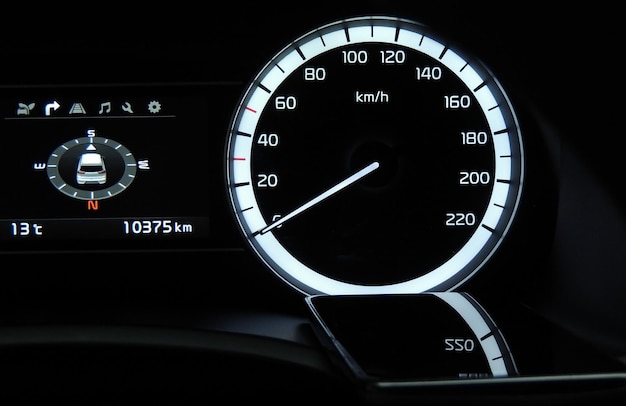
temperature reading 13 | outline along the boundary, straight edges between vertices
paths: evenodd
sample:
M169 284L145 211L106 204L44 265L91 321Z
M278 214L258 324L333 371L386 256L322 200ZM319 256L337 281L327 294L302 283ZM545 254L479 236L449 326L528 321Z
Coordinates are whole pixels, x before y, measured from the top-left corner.
M35 223L25 222L21 222L17 223L13 222L11 224L11 231L13 236L18 236L22 237L29 236L43 236L43 226L39 224Z

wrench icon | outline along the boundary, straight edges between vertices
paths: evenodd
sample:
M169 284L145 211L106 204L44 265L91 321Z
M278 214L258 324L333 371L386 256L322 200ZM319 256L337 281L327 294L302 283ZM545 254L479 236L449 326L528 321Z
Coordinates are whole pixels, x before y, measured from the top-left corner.
M122 110L129 113L133 114L132 108L131 104L127 101L121 107Z

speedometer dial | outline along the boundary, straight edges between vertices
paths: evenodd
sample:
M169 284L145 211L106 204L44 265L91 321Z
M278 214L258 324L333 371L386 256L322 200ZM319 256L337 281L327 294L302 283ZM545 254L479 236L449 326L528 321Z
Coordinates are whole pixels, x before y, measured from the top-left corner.
M234 213L251 248L271 270L300 292L334 294L411 293L456 288L487 263L506 235L517 209L523 182L523 149L520 131L512 105L498 81L480 61L448 43L423 25L402 19L385 17L361 17L332 23L309 32L281 49L260 71L244 93L232 121L227 148L227 183Z

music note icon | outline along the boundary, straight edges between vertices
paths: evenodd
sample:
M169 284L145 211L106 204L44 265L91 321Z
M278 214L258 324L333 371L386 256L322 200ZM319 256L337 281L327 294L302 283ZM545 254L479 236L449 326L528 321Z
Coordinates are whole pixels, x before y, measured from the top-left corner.
M108 102L102 102L100 105L100 109L98 114L109 113L110 113L111 109L111 103L110 101Z

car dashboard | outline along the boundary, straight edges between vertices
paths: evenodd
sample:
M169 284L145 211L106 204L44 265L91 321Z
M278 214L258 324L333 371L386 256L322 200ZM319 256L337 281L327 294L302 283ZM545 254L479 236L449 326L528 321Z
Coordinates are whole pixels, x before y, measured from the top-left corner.
M620 146L619 68L610 57L619 46L615 7L547 11L541 3L499 7L485 3L412 4L394 0L286 5L276 2L225 5L202 13L195 4L176 3L162 10L153 3L135 9L106 7L96 13L53 5L7 12L23 29L23 35L3 31L0 94L3 190L0 199L0 398L9 403L124 403L140 396L144 403L208 404L218 399L299 400L383 404L479 402L485 404L622 404L626 398L625 260L626 226Z

